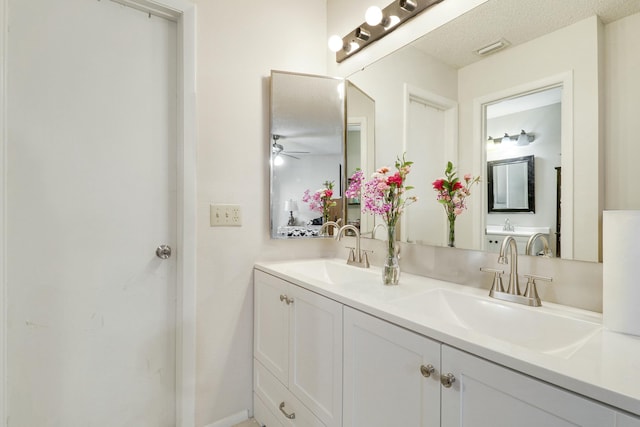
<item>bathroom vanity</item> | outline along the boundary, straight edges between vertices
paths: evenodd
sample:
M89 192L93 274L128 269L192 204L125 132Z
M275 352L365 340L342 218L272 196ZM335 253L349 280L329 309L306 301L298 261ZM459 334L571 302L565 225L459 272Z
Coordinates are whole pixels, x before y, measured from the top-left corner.
M363 269L345 265L343 260L319 259L299 261L260 263L255 265L254 394L254 418L268 426L371 426L560 427L568 426L603 427L640 427L640 338L605 331L600 314L544 302L542 307L526 307L489 298L485 290L403 273L399 287L383 287L378 268Z

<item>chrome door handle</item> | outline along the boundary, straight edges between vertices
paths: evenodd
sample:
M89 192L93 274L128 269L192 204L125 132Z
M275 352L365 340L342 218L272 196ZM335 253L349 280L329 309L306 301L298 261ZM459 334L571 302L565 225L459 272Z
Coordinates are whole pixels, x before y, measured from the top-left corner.
M295 412L290 413L292 414L287 414L284 409L285 405L285 404L284 400L279 406L279 409L285 417L292 420L295 419Z
M167 259L171 257L172 251L171 247L168 245L165 244L158 246L155 253L158 258L163 259Z
M429 364L427 365L421 365L420 367L420 371L422 375L426 378L430 377L435 371L435 369L433 365Z
M455 377L452 373L448 373L446 374L441 376L441 384L446 388L450 388L455 381Z

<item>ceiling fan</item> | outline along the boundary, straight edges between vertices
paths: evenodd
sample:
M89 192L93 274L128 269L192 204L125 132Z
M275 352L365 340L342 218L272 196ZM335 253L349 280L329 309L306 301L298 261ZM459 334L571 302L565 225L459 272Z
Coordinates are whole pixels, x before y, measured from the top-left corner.
M295 156L291 154L309 154L309 151L286 151L283 145L277 142L282 137L281 135L273 134L272 152L276 157L280 155L290 157L296 159L300 158Z

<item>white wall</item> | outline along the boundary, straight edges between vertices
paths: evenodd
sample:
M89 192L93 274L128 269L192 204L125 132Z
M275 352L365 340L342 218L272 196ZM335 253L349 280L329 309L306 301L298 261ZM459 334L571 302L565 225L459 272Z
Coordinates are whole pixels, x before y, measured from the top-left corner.
M293 0L250 0L239 7L237 2L198 0L197 45L198 68L198 176L197 387L196 425L200 427L252 406L252 267L255 260L323 255L332 247L331 243L314 241L272 241L269 237L269 118L268 77L271 69L326 75L326 0L306 0L303 5ZM243 226L238 228L209 228L209 203L237 203L243 208Z
M576 231L573 237L573 259L595 261L599 260L599 230L603 195L599 189L603 179L601 148L600 84L599 63L601 59L599 46L602 26L597 17L592 17L524 44L505 50L459 70L459 157L461 170L472 170L475 175L482 175L480 153L476 145L481 141L474 141L474 99L566 72L572 73L574 91L573 106L573 151L574 214L571 220ZM461 222L462 230L460 236L467 239L478 234L471 230L471 222ZM473 247L473 242L460 241L462 247ZM472 206L472 215L481 215L477 206Z
M640 38L640 13L607 25L605 29L606 99L606 127L605 142L606 174L605 209L640 209L640 193L637 188L637 173L640 156L640 148L638 132L638 119L640 115L640 54L638 54L638 42Z

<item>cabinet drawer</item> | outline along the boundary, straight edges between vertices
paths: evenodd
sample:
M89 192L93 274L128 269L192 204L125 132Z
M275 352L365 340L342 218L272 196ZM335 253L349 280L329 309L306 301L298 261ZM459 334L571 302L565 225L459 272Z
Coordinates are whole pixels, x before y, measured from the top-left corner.
M254 418L258 421L261 426L272 427L283 427L274 414L273 415L269 409L268 411L266 404L262 401L263 400L254 393Z
M258 361L254 358L254 391L256 395L269 411L274 415L276 420L283 426L314 427L326 427L323 423L311 413L311 411L289 392L287 388ZM295 418L287 418L287 414Z

